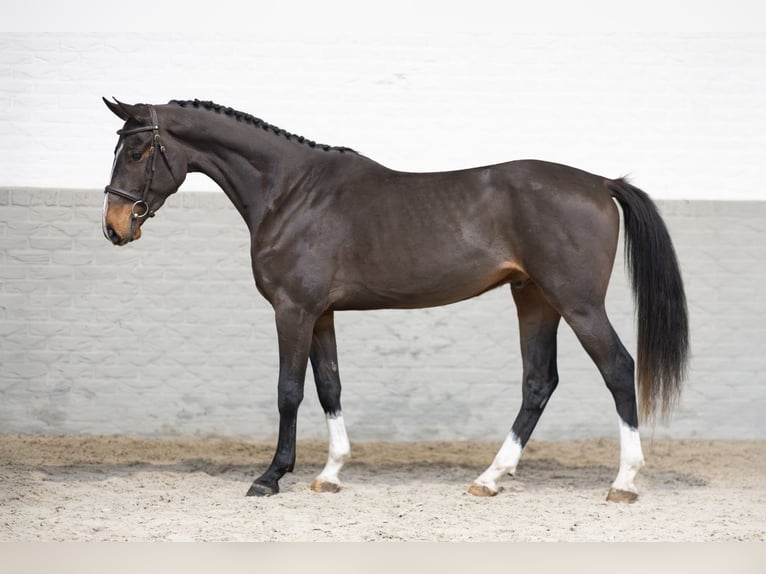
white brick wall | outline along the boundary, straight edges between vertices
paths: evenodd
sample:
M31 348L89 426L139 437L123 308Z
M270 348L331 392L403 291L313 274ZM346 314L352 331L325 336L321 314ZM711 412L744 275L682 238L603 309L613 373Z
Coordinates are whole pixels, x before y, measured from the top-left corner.
M291 34L289 28L263 21L249 33L219 34L0 34L0 185L90 189L102 186L108 175L118 122L100 101L100 96L116 96L126 101L165 102L173 98L211 99L256 115L289 130L323 142L352 147L392 167L405 170L451 169L528 157L557 161L613 177L630 173L658 199L766 199L760 170L766 148L766 34L690 33L507 33L496 23L484 28L384 28L363 37L341 26ZM212 182L192 177L184 188L213 190Z
M329 17L296 28L264 18L228 34L0 33L0 432L141 432L151 434L213 432L269 437L276 429L276 353L272 314L251 284L245 229L221 193L188 193L214 189L206 179L193 176L136 245L116 251L100 236L100 192L107 180L118 121L99 101L102 95L133 101L164 102L172 98L214 99L321 142L353 147L391 167L407 170L452 169L528 156L560 161L612 177L628 173L649 193L662 201L684 267L691 306L695 359L684 401L672 425L655 431L680 436L763 438L764 387L764 207L763 160L766 150L766 34L720 24L704 32L629 33L620 26L580 27L598 12L578 15L558 32L522 31L516 18L475 9L462 27L425 24L428 14L416 10L419 21L378 14L382 27L372 30L334 24ZM424 311L343 314L337 319L346 412L352 438L502 438L518 408L520 370L515 314L506 290L451 307ZM561 385L538 429L538 437L614 435L615 421L610 396L566 327L561 329ZM611 315L628 348L634 348L632 308L620 259L610 293ZM300 417L301 436L324 435L322 414L310 391Z
M247 230L222 193L180 193L146 226L143 239L121 250L110 245L100 234L101 191L0 188L0 432L193 434L214 433L268 437L276 433L276 340L272 311L256 291L250 274ZM506 287L461 304L429 310L340 313L336 319L345 416L352 439L427 439L502 438L519 407L521 369L515 311ZM694 358L683 402L670 427L657 427L655 435L715 438L766 438L764 376L763 323L766 277L766 202L663 201L659 203L674 237L686 281L691 317ZM612 400L595 368L565 325L558 336L561 383L534 436L542 438L616 436L616 417ZM635 349L633 308L620 253L609 292L608 310L628 349ZM324 436L324 422L310 376L299 420L301 436Z

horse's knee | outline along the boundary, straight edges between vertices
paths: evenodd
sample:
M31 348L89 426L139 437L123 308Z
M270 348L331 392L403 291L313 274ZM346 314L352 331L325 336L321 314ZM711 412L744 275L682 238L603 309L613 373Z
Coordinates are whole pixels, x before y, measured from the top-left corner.
M533 376L526 379L524 383L523 402L524 408L528 410L542 411L546 405L548 400L558 385L559 380L557 375L546 377L539 377Z
M281 390L278 394L278 409L281 414L292 414L296 413L303 399L304 393L303 388L297 387L299 388L292 388Z

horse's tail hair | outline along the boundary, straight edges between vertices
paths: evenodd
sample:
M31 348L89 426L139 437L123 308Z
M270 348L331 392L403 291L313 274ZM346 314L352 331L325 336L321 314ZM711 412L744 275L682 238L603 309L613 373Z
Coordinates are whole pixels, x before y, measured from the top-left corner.
M675 252L666 226L661 217L656 206L646 193L622 179L607 181L607 187L622 208L625 228L625 256L637 310L638 334L637 369L637 381L641 419L645 421L654 419L659 407L662 420L667 420L680 395L681 385L685 375L689 352L688 314L683 282Z

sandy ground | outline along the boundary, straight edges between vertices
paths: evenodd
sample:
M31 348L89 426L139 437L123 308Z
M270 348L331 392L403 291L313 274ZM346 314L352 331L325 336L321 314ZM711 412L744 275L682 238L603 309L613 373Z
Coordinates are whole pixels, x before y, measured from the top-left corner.
M341 474L345 486L339 494L316 494L308 488L326 458L325 442L299 441L297 471L282 479L280 495L264 499L243 497L251 481L271 461L272 443L213 438L166 440L148 440L131 437L41 437L0 435L0 541L565 541L677 541L766 540L766 442L644 440L647 463L636 482L642 495L634 505L608 503L603 500L617 469L618 445L610 440L529 443L515 477L504 480L505 490L492 499L478 499L464 492L471 482L491 461L499 444L470 442L386 443L352 443L352 459Z

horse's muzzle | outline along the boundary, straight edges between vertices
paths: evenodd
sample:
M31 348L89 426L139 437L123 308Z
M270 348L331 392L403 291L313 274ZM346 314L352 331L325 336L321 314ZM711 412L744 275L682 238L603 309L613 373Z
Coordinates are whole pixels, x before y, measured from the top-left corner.
M140 238L142 232L138 228L130 230L126 236L120 235L112 226L106 225L103 229L104 236L115 245L119 246L123 246L131 242Z
M105 226L103 230L104 232L104 236L114 244L119 245L122 243L123 239L111 226Z

